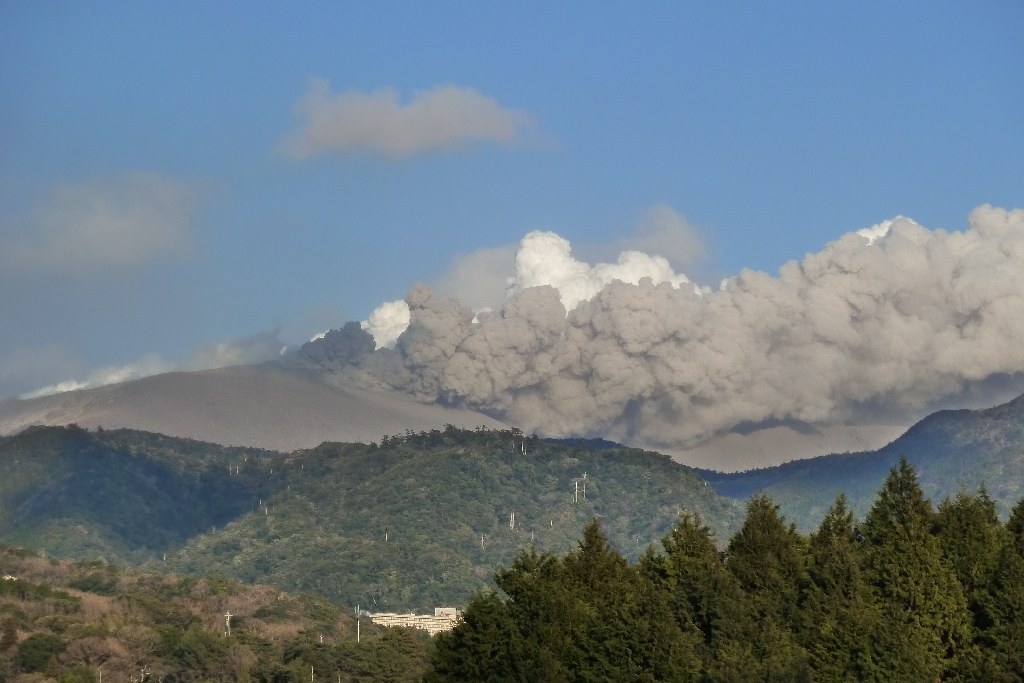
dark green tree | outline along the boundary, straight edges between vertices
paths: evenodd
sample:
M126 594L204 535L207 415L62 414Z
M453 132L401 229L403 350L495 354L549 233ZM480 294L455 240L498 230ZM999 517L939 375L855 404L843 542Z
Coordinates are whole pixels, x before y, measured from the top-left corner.
M510 681L697 680L700 673L699 637L678 630L669 605L639 571L611 546L596 520L587 526L576 550L561 558L528 550L519 555L511 567L496 574L495 582L508 598L504 601L494 594L484 594L471 601L461 624L449 634L438 637L427 680L479 680Z
M438 634L431 660L431 669L425 677L425 681L479 681L483 682L516 681L530 681L530 676L521 667L527 663L520 660L521 648L518 630L511 618L504 602L493 592L485 592L472 599L463 614L461 623L451 632Z
M997 516L995 503L982 486L974 496L961 489L952 500L946 499L939 506L936 517L936 528L944 556L963 587L972 619L972 631L969 645L960 654L956 674L965 680L981 680L985 674L993 669L993 664L983 653L981 647L982 634L991 627L993 620L990 610L993 605L990 594L992 582L1000 563L1000 557L1007 533Z
M748 503L744 526L730 539L726 566L736 578L748 601L755 626L746 639L760 668L756 677L763 680L803 680L809 676L809 659L806 652L799 644L796 637L801 622L800 597L807 580L805 539L779 514L778 507L767 495L755 495Z
M680 515L678 523L661 541L664 553L657 553L651 550L641 558L640 567L642 572L670 609L679 631L696 635L702 645L698 651L706 668L710 666L715 650L725 645L745 639L753 626L746 606L746 599L735 577L726 569L710 528L694 513L686 512ZM754 665L751 655L750 666Z
M998 564L1006 532L999 520L995 504L983 487L973 496L962 490L958 492L953 500L944 500L939 506L936 518L936 526L944 556L963 587L977 626L985 628L988 621L982 606Z
M915 469L902 458L898 465L892 469L867 516L862 528L865 539L864 557L867 579L877 602L882 606L883 614L874 631L873 644L875 670L872 677L896 680L932 680L957 667L959 658L970 643L970 616L962 587L943 556L939 540L932 532L934 514L919 485Z
M35 672L44 670L53 658L64 649L65 643L61 638L55 635L44 633L36 633L27 638L19 644L15 659L17 665L23 672Z
M872 600L870 588L864 576L853 513L848 509L845 495L841 494L826 514L819 527L809 540L809 579L803 599L803 627L801 641L809 651L816 681L867 680L870 676L871 634L881 615Z
M989 662L993 670L998 672L1007 681L1024 681L1024 498L1014 506L1006 526L1007 538L999 555L998 568L994 574L990 587L986 612L993 622L980 636L980 641L984 647L983 653L990 656Z
M577 550L566 556L564 566L570 590L586 616L576 645L581 658L575 664L572 678L579 681L617 679L646 680L696 680L702 665L697 652L700 642L696 634L683 632L676 628L670 609L657 598L653 586L612 546L596 520L592 520L585 529Z

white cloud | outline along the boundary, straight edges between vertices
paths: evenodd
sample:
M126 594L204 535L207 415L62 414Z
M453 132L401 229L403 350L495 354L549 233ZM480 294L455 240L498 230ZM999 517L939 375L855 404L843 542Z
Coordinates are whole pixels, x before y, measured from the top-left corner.
M38 210L29 225L28 233L10 239L2 245L4 265L15 270L90 272L108 269L137 269L159 258L185 249L190 241L191 222L198 205L197 193L184 183L157 173L135 172L115 177L63 185L56 189L48 205Z
M868 244L872 245L877 241L887 236L891 230L894 224L907 222L916 226L919 225L911 219L901 216L883 221L873 226L857 230L856 234L868 240Z
M564 309L562 315L595 296L613 281L636 285L646 277L656 284L666 283L675 289L687 285L696 293L702 293L685 275L674 272L666 258L637 251L622 251L615 262L591 264L574 258L570 242L554 232L534 231L524 236L517 248L504 247L482 250L456 259L450 269L439 281L439 293L457 299L477 313L498 309L519 292L530 288L549 286L554 288ZM391 348L410 323L410 310L406 301L385 302L378 307L362 325L374 338L378 346Z
M607 285L614 281L637 285L643 278L650 278L655 284L668 283L677 289L690 281L686 276L673 271L667 259L659 255L651 255L637 251L623 251L615 263L600 263L592 265L572 257L570 242L553 232L533 231L523 238L516 256L516 275L510 292L546 285L553 286L558 292L566 311L572 310L578 303L591 299Z
M392 348L401 334L407 328L410 320L410 309L404 300L397 300L384 303L377 307L370 315L367 321L361 323L362 328L372 335L378 347Z
M516 141L522 131L532 125L532 118L524 112L503 107L494 99L469 88L449 84L415 92L408 103L400 102L398 92L392 88L383 88L368 93L352 90L334 94L325 79L313 78L307 93L294 105L294 116L301 121L301 127L286 138L282 145L284 152L301 159L324 153L341 153L361 150L381 153L395 159L437 150L461 147L473 142L488 141L507 145Z

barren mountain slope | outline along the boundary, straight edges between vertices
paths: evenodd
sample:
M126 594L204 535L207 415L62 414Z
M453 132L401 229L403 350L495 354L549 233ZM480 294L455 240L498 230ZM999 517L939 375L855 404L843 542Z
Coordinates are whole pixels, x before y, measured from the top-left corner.
M297 372L271 364L256 366L241 366L208 371L167 373L119 384L27 400L0 400L0 434L12 434L30 425L58 425L76 423L83 427L132 428L230 445L244 445L287 451L316 445L324 441L378 441L383 436L438 428L448 424L466 428L481 426L502 428L502 423L472 411L419 403L399 394L330 386Z

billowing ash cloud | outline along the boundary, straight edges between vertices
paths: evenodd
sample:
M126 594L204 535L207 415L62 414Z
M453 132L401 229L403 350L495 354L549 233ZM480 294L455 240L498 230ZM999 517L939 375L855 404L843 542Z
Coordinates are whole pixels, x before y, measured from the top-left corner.
M516 278L502 311L478 316L455 300L439 298L423 286L413 287L406 300L411 321L393 347L370 352L371 337L352 325L343 336L345 362L318 364L339 378L405 390L424 400L462 405L496 414L526 429L549 435L594 434L664 446L687 446L738 426L797 421L817 425L858 422L868 414L913 414L927 405L995 377L1024 375L1024 212L983 206L972 212L966 232L930 231L902 217L859 233L850 233L799 262L786 263L777 276L745 269L716 292L698 290L654 257L630 254L604 269L572 260L566 241L551 233L533 233L525 238L516 258ZM645 274L633 282L622 282L624 272Z

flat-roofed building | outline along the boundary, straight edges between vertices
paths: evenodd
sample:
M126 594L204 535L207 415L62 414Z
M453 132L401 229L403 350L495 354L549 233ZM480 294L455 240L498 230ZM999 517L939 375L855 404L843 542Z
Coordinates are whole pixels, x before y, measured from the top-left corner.
M448 607L437 607L432 615L409 613L376 613L370 614L371 621L376 624L392 627L410 627L425 630L432 636L444 631L449 631L458 623L459 613L456 608Z

